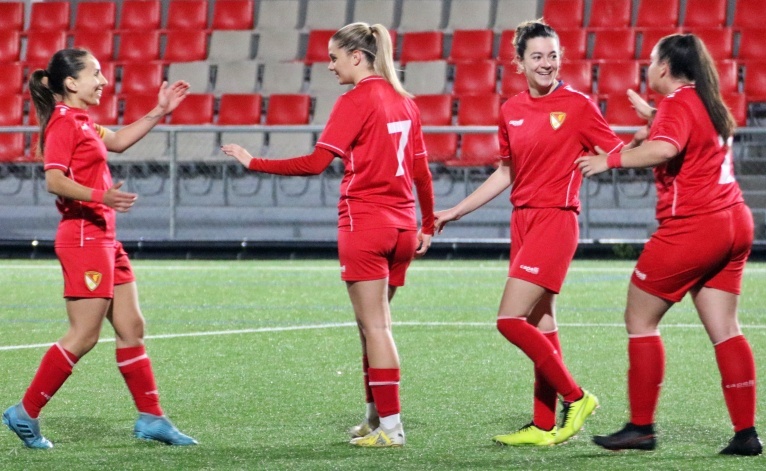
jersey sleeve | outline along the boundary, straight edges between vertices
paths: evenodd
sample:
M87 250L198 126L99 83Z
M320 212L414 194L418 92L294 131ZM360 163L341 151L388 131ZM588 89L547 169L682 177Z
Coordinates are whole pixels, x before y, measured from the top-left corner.
M507 129L504 120L502 112L501 113L498 124L498 136L500 156L501 159L510 159L511 155L510 142Z
M690 111L680 100L674 97L664 99L660 104L656 115L651 127L648 140L662 140L668 142L676 147L680 153L686 146L689 140L694 124L694 117Z
M585 125L581 128L582 145L591 152L595 152L595 147L598 146L607 153L616 152L624 146L624 142L617 136L606 121L594 102L586 98L583 114L587 118L583 121Z
M49 124L45 137L44 160L44 170L58 169L66 173L70 167L76 144L76 131L71 120L59 119Z
M346 95L342 95L336 102L331 112L326 125L322 133L317 142L316 146L324 148L335 154L345 157L359 134L364 123L364 120L360 110L361 107Z

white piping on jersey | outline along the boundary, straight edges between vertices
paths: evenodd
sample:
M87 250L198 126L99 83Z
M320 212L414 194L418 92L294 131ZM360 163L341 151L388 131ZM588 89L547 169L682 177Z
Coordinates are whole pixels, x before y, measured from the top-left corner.
M337 147L322 141L318 141L320 142L317 142L317 145L321 144L322 146L331 148L336 151L339 155L346 156L345 152L341 149Z
M65 172L67 169L67 167L61 164L57 163L52 163L45 165L48 167L52 167L54 166L62 168Z
M120 368L124 367L142 360L144 359L148 359L148 355L145 353L143 354L138 356L124 361L122 362L118 362L117 366Z
M350 226L350 227L352 233L354 229L353 224L353 217L348 196L349 196L350 189L354 179L356 177L354 165L354 156L352 151L349 156L349 161L351 166L351 170L352 176L347 186L345 196L346 196L345 201L347 208Z
M668 136L664 135L655 136L655 139L663 139L669 141L671 141L674 146L679 150L679 153L682 149L682 146L674 139Z
M675 178L673 181L673 197L672 210L671 215L674 216L676 215L676 206L678 194L678 190L677 181Z
M57 347L62 355L70 365L71 367L75 367L75 362L72 361L64 348L57 342L54 345Z

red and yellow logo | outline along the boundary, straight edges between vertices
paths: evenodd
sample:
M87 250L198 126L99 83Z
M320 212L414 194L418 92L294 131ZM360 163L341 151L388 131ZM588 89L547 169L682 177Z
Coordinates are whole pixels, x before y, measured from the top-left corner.
M566 118L566 113L562 112L550 112L550 123L553 129L556 130L562 125Z
M84 275L85 283L87 287L90 291L94 291L99 285L102 279L102 274L98 272L92 271L87 271Z

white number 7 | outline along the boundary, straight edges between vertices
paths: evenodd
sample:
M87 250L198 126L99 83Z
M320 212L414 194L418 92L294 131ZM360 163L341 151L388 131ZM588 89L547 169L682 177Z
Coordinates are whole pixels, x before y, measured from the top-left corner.
M398 167L395 176L400 176L404 175L403 161L405 148L408 142L409 135L409 131L411 127L411 120L405 120L403 121L391 122L387 124L389 134L401 133L397 150Z

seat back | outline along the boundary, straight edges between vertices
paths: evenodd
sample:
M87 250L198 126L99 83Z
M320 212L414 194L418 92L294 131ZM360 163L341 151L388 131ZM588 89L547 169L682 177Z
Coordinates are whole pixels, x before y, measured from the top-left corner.
M254 23L254 4L253 0L217 0L214 4L213 15L211 27L214 30L249 30L253 29Z
M267 125L291 125L309 124L311 97L306 94L272 94L268 99L266 122Z
M400 59L400 63L405 66L407 62L414 61L422 61L441 60L443 57L443 50L444 36L441 31L425 31L421 32L407 32L402 35L402 46Z
M617 29L629 27L631 19L632 9L632 4L631 0L592 0L590 9L591 13L588 25L589 28L602 28Z
M165 28L169 30L203 30L207 28L207 14L208 2L204 0L169 0L168 5L168 10Z
M685 0L686 5L685 14L683 19L682 26L689 28L698 27L709 27L713 28L725 26L726 20L727 0Z
M441 28L444 1L440 0L402 0L401 20L397 29L401 31L422 31L437 30Z
M119 27L122 30L156 30L160 28L161 15L160 0L123 0L122 3L120 24Z
M584 18L584 0L545 0L543 8L543 17L547 23L557 30L562 29L570 29L582 27Z
M169 124L209 124L213 122L214 102L214 94L189 94L170 115Z
M497 65L495 61L490 60L467 63L458 63L455 67L455 76L453 86L453 94L457 96L472 95L487 95L496 93L497 79Z
M32 2L31 7L30 20L28 29L31 31L48 31L63 32L69 30L70 18L70 2Z
M451 30L466 29L486 29L492 27L491 14L492 4L492 0L463 0L459 1L451 1L448 17L447 29Z
M451 62L461 62L492 59L494 40L494 33L489 29L482 29L466 30L460 29L454 31L452 37L452 43L448 60Z
M222 94L219 102L218 125L257 125L261 123L262 105L262 98L260 94L251 93L251 94Z
M77 3L74 27L74 31L110 31L115 28L116 20L116 3L112 2L97 2L85 1Z
M182 62L201 61L207 59L207 35L205 31L199 30L171 30L166 35L166 44L165 46L163 60L167 62Z

